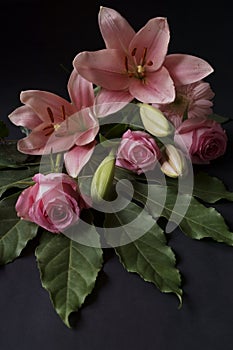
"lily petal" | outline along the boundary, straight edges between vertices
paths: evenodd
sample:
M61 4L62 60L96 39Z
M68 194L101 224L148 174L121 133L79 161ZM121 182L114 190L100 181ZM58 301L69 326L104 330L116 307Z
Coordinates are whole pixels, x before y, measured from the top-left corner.
M80 172L85 165L89 160L94 150L95 146L95 141L93 141L93 142L87 145L83 146L76 146L66 153L64 155L64 160L66 169L69 175L73 177L77 177Z
M176 86L189 84L200 80L204 78L213 72L213 68L204 60L200 58L191 55L179 54L171 54L166 57L164 65L168 70Z
M95 99L94 109L96 117L101 118L107 116L116 112L120 110L133 100L133 96L127 91L112 91L104 89L101 89L97 95Z
M23 153L27 154L36 155L49 154L52 152L54 153L66 151L75 145L76 135L66 135L62 137L57 137L56 132L53 132L50 136L46 136L45 131L41 130L33 130L28 136L18 141L18 150Z
M62 137L57 137L56 133L53 133L50 137L43 149L42 151L41 149L41 154L46 154L62 152L66 151L72 147L75 143L75 135L69 135Z
M140 101L146 103L170 103L174 101L175 97L175 90L173 82L166 68L162 67L161 69L156 72L147 73L146 81L144 82L138 79L132 79L129 89L130 93L136 98Z
M64 110L67 116L72 114L76 111L75 107L70 103L61 97L55 94L49 92L37 90L29 90L21 92L20 97L21 102L30 107L39 117L43 121L50 122L51 120L48 111L48 107L52 111L55 124L60 122L64 119L63 112Z
M23 126L31 130L41 124L42 121L41 120L33 111L30 107L26 106L20 106L11 113L8 117L11 121L14 124L18 126Z
M111 90L125 90L128 86L129 82L129 78L125 70L124 61L124 57L119 50L113 49L104 49L99 51L91 52L83 52L78 54L75 58L73 62L75 68L83 77L89 81L106 89Z
M41 155L43 152L44 146L46 143L48 139L48 137L47 137L40 132L32 132L26 137L18 141L17 146L18 150L22 153L34 155Z
M164 61L167 51L170 38L170 34L168 24L166 18L160 17L150 19L147 23L134 37L130 44L129 49L130 53L137 49L135 54L138 64L144 64L140 61L145 54L146 49L146 62L154 63L148 68L154 71L160 68Z
M98 19L99 23L100 30L106 45L106 48L113 49L118 49L122 51L127 54L130 42L135 34L135 32L128 22L116 11L112 9L105 7L101 7L100 10Z
M92 108L85 108L74 114L61 124L58 130L54 133L54 137L63 140L66 136L67 138L71 137L74 141L73 145L75 144L81 146L88 144L94 140L99 130L99 124L98 120L95 115Z
M94 92L92 83L88 81L79 75L77 71L74 69L71 74L68 83L68 90L72 103L76 106L77 110L81 110L83 108L88 107L93 105L94 101Z

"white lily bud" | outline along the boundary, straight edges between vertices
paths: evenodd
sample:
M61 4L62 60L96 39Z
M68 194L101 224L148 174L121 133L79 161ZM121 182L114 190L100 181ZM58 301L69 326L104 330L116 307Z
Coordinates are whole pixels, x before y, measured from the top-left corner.
M139 104L140 108L140 113L142 122L146 130L151 134L157 137L165 137L172 133L173 131L173 127L172 125L163 114L160 110L150 105L146 104Z
M165 146L164 155L164 159L161 166L161 171L166 175L173 178L184 175L185 174L187 169L187 165L185 157L183 153L178 149L174 146L170 144L169 144Z
M105 157L98 167L93 177L91 185L91 196L93 200L93 201L98 202L104 199L108 199L109 192L111 189L112 181L113 183L115 164L115 156L111 153L106 157Z

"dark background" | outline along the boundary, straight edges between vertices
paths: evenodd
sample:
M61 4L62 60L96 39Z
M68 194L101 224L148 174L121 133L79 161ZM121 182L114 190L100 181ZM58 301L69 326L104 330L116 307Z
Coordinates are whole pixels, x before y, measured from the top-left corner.
M72 317L76 328L70 330L65 327L53 309L47 293L41 286L32 244L23 252L22 257L0 269L0 350L74 349L79 350L103 350L128 349L141 350L196 349L229 350L233 349L233 252L232 247L209 241L195 241L186 237L177 230L168 236L169 242L177 254L177 265L181 272L184 292L184 301L182 309L178 311L178 304L175 296L161 293L151 284L145 282L138 276L125 271L111 250L105 250L106 262L103 270L99 275L96 287L93 292L77 315ZM233 94L232 82L233 78L233 48L232 41L233 33L232 10L229 2L179 1L143 0L139 3L128 1L103 1L80 0L73 1L7 0L0 3L0 119L5 120L10 128L10 138L18 138L23 136L18 129L7 121L7 116L12 110L20 105L19 94L21 90L34 89L48 90L67 97L66 86L68 75L62 65L71 72L73 59L78 52L85 50L96 50L104 47L97 23L97 17L100 5L111 7L119 11L137 31L152 17L163 16L168 18L171 32L170 53L188 53L204 58L214 67L215 72L207 78L216 94L214 101L214 112L233 118L232 106ZM208 171L223 179L229 189L233 190L232 177L233 173L232 158L233 122L225 124L229 142L226 156L212 163ZM233 231L232 203L221 202L216 207L223 215Z

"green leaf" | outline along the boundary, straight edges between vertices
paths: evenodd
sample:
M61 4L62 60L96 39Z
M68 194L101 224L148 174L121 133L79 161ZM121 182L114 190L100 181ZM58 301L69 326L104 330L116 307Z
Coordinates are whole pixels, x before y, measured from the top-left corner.
M32 182L32 178L34 174L38 173L39 169L38 166L33 166L23 169L14 169L8 170L10 169L5 169L0 171L0 197L7 189L15 187L16 188L25 188L29 186Z
M167 187L167 191L166 202L163 209L162 216L169 220L172 214L175 222L178 223L182 231L188 236L194 239L201 239L209 237L216 241L226 243L224 244L233 245L233 232L230 231L225 222L221 214L213 207L208 208L203 205L193 197L185 194L179 194L179 205L176 205L176 211L173 210L177 195L176 191L173 188ZM150 189L150 198L147 198L147 186L141 184L136 186L135 191L135 195L136 199L145 204L146 203L148 209L152 216L157 217L162 205L159 199L162 198L165 189L164 186L156 185L149 185ZM188 208L186 204L190 201Z
M191 202L187 212L184 218L179 225L182 231L188 236L195 239L211 238L216 241L227 244L231 246L233 245L233 232L231 232L225 222L223 217L215 208L211 207L207 208L196 200L195 198L191 198Z
M96 86L94 89L94 95L96 96L101 89L101 87L100 86Z
M8 136L9 135L9 131L6 125L3 121L0 120L0 138L4 138Z
M40 158L41 157L34 156L30 156L22 153L17 150L17 143L14 141L7 141L0 144L0 168L13 168L24 167L28 165L35 164L39 164Z
M102 249L82 245L72 240L61 234L56 235L48 232L44 232L39 245L36 250L36 255L40 272L43 287L49 292L55 310L67 326L70 327L69 316L72 312L77 311L83 303L86 297L93 290L98 273L102 266Z
M116 247L115 250L120 259L121 262L128 271L138 273L145 281L152 282L160 291L168 293L171 292L176 294L181 304L182 292L180 288L181 280L179 272L175 267L176 262L174 253L173 253L171 248L167 245L165 236L162 230L151 216L140 208L135 203L130 203L125 209L120 212L106 215L105 227L112 227L112 225L120 227L124 234L123 238L127 237L127 236L132 238L132 227L128 223L140 215L140 219L133 229L145 232L145 227L149 224L150 229L143 235L127 244Z
M207 173L201 172L194 176L193 192L193 196L198 198L208 203L215 203L221 199L225 199L229 201L233 201L233 192L228 191L225 186L223 182L219 179L213 176L208 175ZM175 179L167 178L167 184L177 190L178 186L178 181ZM183 184L182 187L182 193L186 194L190 193L190 188Z
M113 148L113 147L115 148L119 146L120 140L119 142L119 138L118 136L118 140L107 139L106 137L101 134L99 134L99 140L101 144L102 147L107 148Z
M222 199L226 199L230 201L233 201L233 192L231 192L227 191L225 186L221 180L215 177L209 175L206 173L202 172L197 174L194 178L194 182L193 195L208 203L214 203Z
M231 119L227 117L225 117L214 113L210 115L209 114L208 118L216 121L220 123L224 123L229 121Z
M15 204L18 197L19 193L10 196L0 201L0 264L4 264L8 263L12 261L20 255L23 249L27 244L29 240L33 239L37 235L38 226L34 223L19 219L17 216L15 209Z
M128 126L128 124L124 124L123 122L120 124L105 124L101 126L100 133L100 142L102 142L108 140L110 144L110 140L112 139L116 139L114 143L118 142L119 144L119 140L124 132L127 130Z

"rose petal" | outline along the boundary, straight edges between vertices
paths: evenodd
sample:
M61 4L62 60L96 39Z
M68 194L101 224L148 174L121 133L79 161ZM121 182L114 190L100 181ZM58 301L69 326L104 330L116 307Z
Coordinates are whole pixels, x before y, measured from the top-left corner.
M192 131L190 132L185 133L187 134L183 134L175 133L174 140L176 145L180 147L186 154L188 154L190 149L191 149L193 143L195 143L194 140L193 136L195 136Z
M29 210L34 202L38 189L38 185L33 185L35 186L29 187L22 192L18 198L15 208L18 216L26 220L32 221L29 215Z
M214 125L221 128L221 127L217 122L213 120L200 117L196 117L198 118L192 118L185 120L177 130L176 132L180 134L186 133L190 131L204 127L211 127Z
M114 49L118 49L126 53L128 49L130 42L135 34L135 32L128 22L116 11L112 9L105 7L101 7L99 14L99 27L107 48Z
M189 84L195 82L204 78L213 72L213 68L204 60L200 58L194 56L182 54L171 54L166 57L164 65L168 70L176 86Z
M77 183L70 177L66 174L62 173L50 173L46 175L39 173L38 173L34 175L32 179L37 183L41 185L48 185L51 191L54 188L58 187L63 188L64 184L68 185L73 189L71 190L76 191L77 189Z

